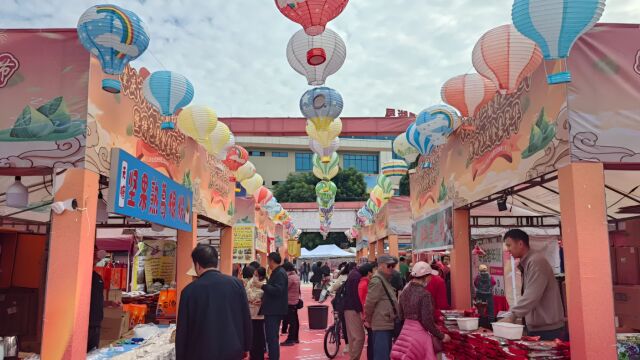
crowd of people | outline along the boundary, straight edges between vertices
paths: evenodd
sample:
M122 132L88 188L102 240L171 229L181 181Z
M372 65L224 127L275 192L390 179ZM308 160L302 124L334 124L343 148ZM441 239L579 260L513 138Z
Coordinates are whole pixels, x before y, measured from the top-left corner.
M412 265L405 258L398 259L389 255L381 255L373 262L340 264L332 275L329 264L301 262L297 267L274 252L268 255L268 270L254 262L237 271L238 277L226 276L217 271L218 255L216 249L207 245L197 245L192 254L197 280L186 287L181 294L176 339L176 356L178 360L186 359L193 360L215 358L220 360L261 359L280 360L280 346L294 346L299 343L300 324L297 312L304 306L301 294L301 283L328 284L328 291L333 297L332 306L339 314L343 327L345 350L351 360L359 360L367 343L366 358L376 360L402 359L407 360L435 360L438 353L443 351L443 344L452 340L442 329L442 311L450 308L450 287L448 258L430 264L420 261ZM519 267L523 275L522 297L509 316L501 321L515 322L525 318L528 332L545 340L566 339L563 310L559 292L551 267L542 255L530 251L528 235L520 230L511 230L504 236L507 247L514 257L521 259ZM474 281L476 297L490 303L492 287L496 285L485 266L481 266L479 275ZM281 344L279 338L281 331L288 336Z

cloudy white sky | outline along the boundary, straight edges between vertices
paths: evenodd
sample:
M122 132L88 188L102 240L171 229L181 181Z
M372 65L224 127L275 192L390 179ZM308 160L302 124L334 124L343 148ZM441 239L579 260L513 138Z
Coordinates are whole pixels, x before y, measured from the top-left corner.
M304 78L291 68L286 60L285 51L288 40L301 27L280 14L273 0L113 0L116 4L134 11L147 23L151 38L150 48L132 64L136 67L145 66L152 71L164 69L180 72L193 81L196 91L195 103L212 105L221 116L299 116L298 101L303 92L309 88ZM385 107L401 108L416 112L438 101L441 85L450 77L471 71L471 49L482 33L496 26L510 22L511 0L351 0L343 13L328 25L347 42L347 58L343 67L328 79L326 85L337 89L343 96L345 103L343 116L384 116ZM28 28L75 27L79 16L90 6L107 1L75 0L1 0L0 28ZM609 0L601 22L640 22L640 0Z

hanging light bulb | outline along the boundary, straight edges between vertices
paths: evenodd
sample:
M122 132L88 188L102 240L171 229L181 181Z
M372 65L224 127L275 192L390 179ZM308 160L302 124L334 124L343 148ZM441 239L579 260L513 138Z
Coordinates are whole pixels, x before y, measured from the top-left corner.
M28 205L28 190L26 186L21 183L21 177L16 175L15 181L8 189L6 193L6 202L7 206L15 208L26 208Z
M101 191L100 191L98 195L97 212L96 218L98 223L106 223L108 220L107 204L103 197L103 195Z

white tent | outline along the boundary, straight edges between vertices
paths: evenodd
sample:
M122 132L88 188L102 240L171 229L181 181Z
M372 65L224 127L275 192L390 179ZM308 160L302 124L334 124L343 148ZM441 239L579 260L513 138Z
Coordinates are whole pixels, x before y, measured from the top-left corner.
M332 245L320 245L313 250L310 251L305 249L306 248L301 249L301 254L300 259L322 259L345 258L354 258L355 254L345 251L341 249L335 245L331 244Z

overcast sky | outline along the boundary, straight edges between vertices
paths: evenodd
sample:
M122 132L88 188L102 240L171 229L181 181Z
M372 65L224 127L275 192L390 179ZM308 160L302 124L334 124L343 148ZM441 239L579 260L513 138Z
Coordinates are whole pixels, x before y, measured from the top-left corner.
M194 83L196 94L194 103L211 105L220 116L301 116L298 107L299 97L309 88L304 77L295 72L288 64L285 53L288 40L301 27L280 14L273 0L247 0L243 1L215 0L119 0L111 2L136 12L147 24L151 39L149 49L132 64L136 67L145 66L152 71L164 69L180 72ZM328 25L345 39L348 56L343 67L325 83L342 93L345 104L342 116L384 116L386 107L405 109L416 112L439 101L440 87L449 77L473 71L470 52L478 38L489 29L509 22L512 0L351 0L343 13ZM89 6L107 2L86 0L1 0L0 26L4 28L26 28L75 27L78 18ZM601 22L640 22L640 0L609 0Z

